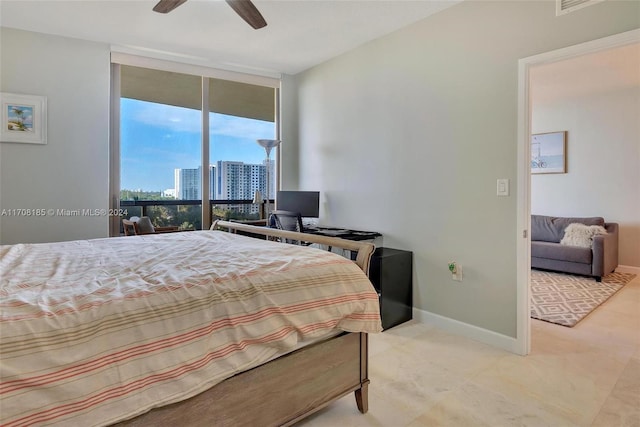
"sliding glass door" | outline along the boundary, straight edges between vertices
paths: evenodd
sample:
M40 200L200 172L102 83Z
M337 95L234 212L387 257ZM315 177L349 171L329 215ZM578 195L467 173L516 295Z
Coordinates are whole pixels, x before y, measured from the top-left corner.
M273 174L275 168L273 164L267 168L265 151L255 140L260 139L274 139L276 134L275 117L275 89L261 86L215 79L209 79L209 129L210 151L209 161L213 177L211 189L212 199L216 201L212 206L213 219L259 219L261 214L261 205L248 202L253 200L257 190L263 198L266 193L266 177L267 169ZM275 194L272 189L271 197ZM276 182L273 178L269 182Z
M256 143L256 139L274 139L277 133L276 100L277 88L199 75L121 64L113 67L114 81L118 83L118 91L112 102L117 102L117 142L112 141L112 176L117 175L117 180L112 179L112 206L126 211L123 217L148 216L156 226L176 225L183 229L200 229L207 226L216 218L255 219L260 216L260 205L252 203L257 190L263 196L266 192L266 172L270 171L272 184L276 182L276 167L273 154L271 165L267 168L265 150ZM112 236L122 229L113 225ZM269 191L271 199L275 193L275 184ZM203 116L203 105L208 114Z
M122 65L121 72L120 128L120 207L127 210L130 216L149 216L155 226L175 225L185 229L198 229L202 228L201 213L202 202L200 168L202 163L201 152L202 131L201 126L201 91L202 79L196 76Z

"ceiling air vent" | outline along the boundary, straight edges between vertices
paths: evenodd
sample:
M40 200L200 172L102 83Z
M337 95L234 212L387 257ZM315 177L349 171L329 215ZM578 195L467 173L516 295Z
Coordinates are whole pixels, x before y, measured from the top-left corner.
M565 14L603 1L605 0L556 0L556 14L557 16Z

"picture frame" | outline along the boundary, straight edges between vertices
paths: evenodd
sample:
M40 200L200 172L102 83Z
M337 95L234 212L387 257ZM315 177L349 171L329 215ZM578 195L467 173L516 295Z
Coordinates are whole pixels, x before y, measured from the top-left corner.
M541 174L566 173L566 166L567 162L566 151L567 131L554 132L535 134L531 135L531 155L530 160L531 170L531 174Z
M2 121L0 131L0 142L37 144L47 144L47 97L40 96L0 92L0 104Z

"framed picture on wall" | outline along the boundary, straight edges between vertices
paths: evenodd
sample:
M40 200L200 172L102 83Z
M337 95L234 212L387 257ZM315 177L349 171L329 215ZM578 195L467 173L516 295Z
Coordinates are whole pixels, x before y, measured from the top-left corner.
M557 173L566 173L566 139L567 131L561 131L557 132L545 133L531 135L531 174Z
M0 103L2 110L2 120L0 132L0 141L16 143L45 144L47 143L46 97L29 95L16 94L0 92Z

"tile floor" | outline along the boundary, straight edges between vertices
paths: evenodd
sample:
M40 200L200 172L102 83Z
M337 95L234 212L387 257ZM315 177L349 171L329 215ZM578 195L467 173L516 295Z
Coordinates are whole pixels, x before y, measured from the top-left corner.
M601 426L605 427L630 426L640 427L640 275L572 329L532 319L532 352L525 358L413 321L398 326L383 333L370 336L370 363L369 412L364 415L357 411L354 396L350 394L296 425L311 427L384 426L395 427L444 426L509 426Z

